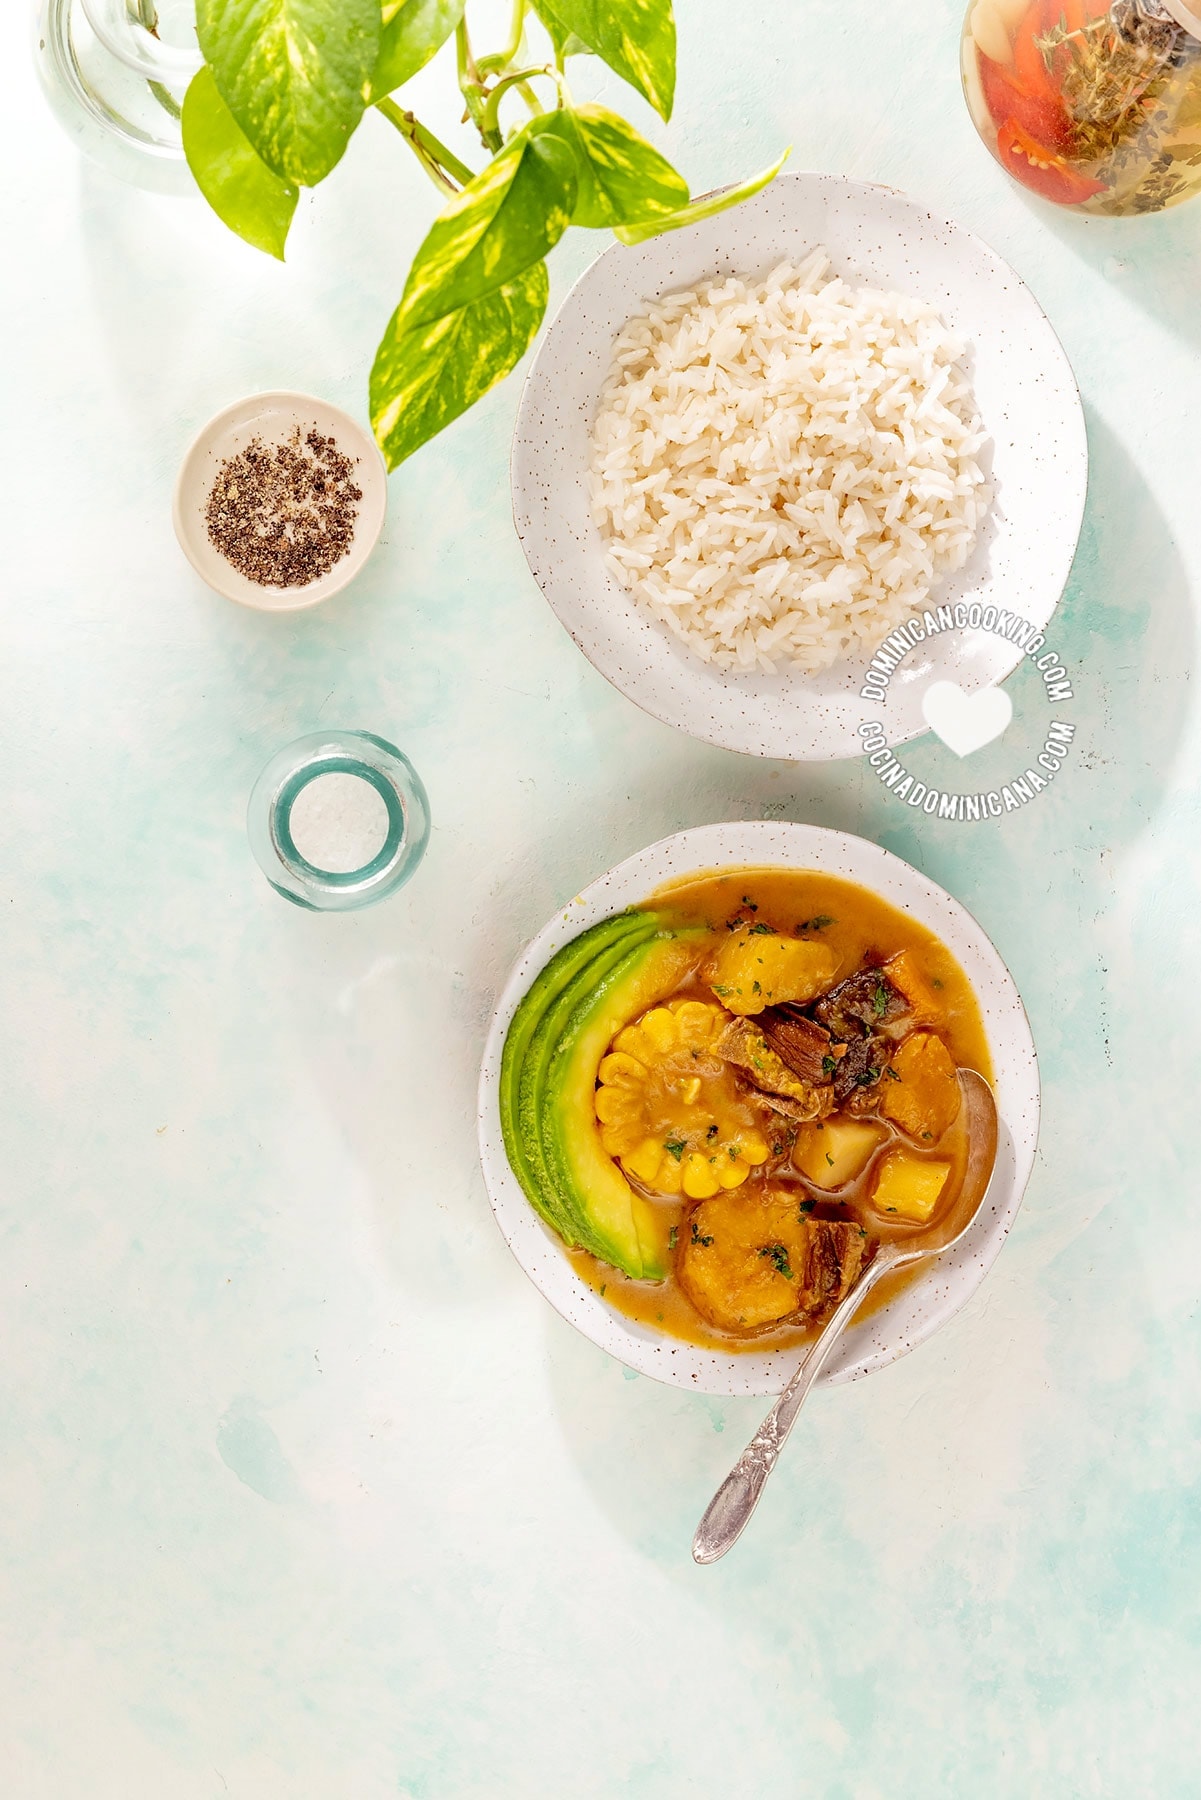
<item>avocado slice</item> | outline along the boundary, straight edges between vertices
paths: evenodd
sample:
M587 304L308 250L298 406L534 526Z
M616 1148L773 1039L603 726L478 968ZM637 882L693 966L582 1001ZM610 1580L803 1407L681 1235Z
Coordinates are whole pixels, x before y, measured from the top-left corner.
M654 915L633 909L603 920L561 948L540 973L516 1008L504 1042L498 1090L498 1101L503 1140L510 1165L531 1204L561 1234L571 1237L569 1220L546 1185L536 1133L525 1133L519 1126L519 1087L522 1068L532 1041L547 1012L587 966L605 952L651 937L659 924Z
M602 1144L595 1109L595 1087L600 1062L620 1029L675 991L702 956L710 928L704 926L664 932L635 945L607 970L591 965L559 1002L576 995L575 1004L562 1026L532 1098L541 1139L542 1159L553 1190L576 1223L579 1241L605 1261L635 1278L662 1279L667 1269L667 1235L662 1212L636 1192Z
M653 940L658 921L646 914L644 930L618 935L580 964L563 988L551 999L535 1024L517 1072L513 1123L523 1163L517 1175L527 1175L533 1191L526 1190L536 1208L570 1245L592 1248L583 1214L573 1206L570 1194L558 1186L546 1163L541 1128L547 1074L569 1021L590 993L644 943Z

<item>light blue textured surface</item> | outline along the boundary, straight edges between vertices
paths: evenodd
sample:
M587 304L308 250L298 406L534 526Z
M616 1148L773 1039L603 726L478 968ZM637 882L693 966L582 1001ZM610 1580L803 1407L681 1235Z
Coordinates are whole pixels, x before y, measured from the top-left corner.
M765 766L690 743L638 714L585 665L529 581L508 517L505 451L518 389L511 382L394 477L387 542L351 593L292 622L237 611L192 579L170 533L170 483L185 439L215 408L252 387L307 387L362 413L369 357L430 211L425 182L383 121L370 120L327 187L303 205L286 269L237 244L196 203L143 196L79 162L34 91L18 5L0 23L4 519L0 1018L0 1789L7 1800L632 1800L1188 1796L1198 1789L1201 1188L1196 1166L1200 718L1195 696L1201 207L1134 224L1057 219L1023 200L978 146L958 95L956 7L866 0L683 0L678 121L659 136L699 190L762 165L790 138L795 163L893 182L975 228L1031 282L1073 358L1088 409L1094 473L1081 553L1053 634L1077 681L1078 756L1037 803L995 827L915 821L859 768ZM1032 1015L1046 1087L1041 1161L1016 1231L976 1300L934 1343L865 1383L815 1399L743 1545L711 1571L688 1560L694 1520L760 1413L633 1380L553 1316L511 1261L487 1211L473 1140L474 1077L492 995L509 962L554 906L606 865L683 824L766 814L858 829L918 863L975 911L1012 967ZM376 729L409 752L429 786L436 827L426 864L400 898L359 917L302 916L268 891L244 842L244 801L261 763L288 738L332 723ZM1029 670L1012 681L1019 738L1046 715ZM586 237L555 258L557 291L592 253ZM923 744L911 766L946 777L947 753ZM971 761L983 779L1010 766L1004 745Z

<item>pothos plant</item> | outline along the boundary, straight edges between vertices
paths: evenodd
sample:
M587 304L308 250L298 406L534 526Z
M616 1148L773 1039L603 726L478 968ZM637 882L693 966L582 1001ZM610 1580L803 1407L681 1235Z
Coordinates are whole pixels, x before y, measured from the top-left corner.
M390 467L394 467L478 400L514 367L538 331L549 299L546 255L570 225L610 229L627 244L692 223L748 198L769 182L784 162L716 195L693 201L684 177L624 118L601 106L574 100L565 72L572 57L597 56L668 120L675 88L676 36L671 0L513 0L507 41L484 54L470 34L464 0L250 0L197 0L197 31L205 62L188 89L182 112L183 147L200 189L222 220L252 245L281 259L301 188L317 186L335 167L369 106L379 111L403 137L445 202L414 258L401 298L377 350L369 384L372 426ZM487 156L482 167L470 167L403 104L403 88L453 36L461 102Z

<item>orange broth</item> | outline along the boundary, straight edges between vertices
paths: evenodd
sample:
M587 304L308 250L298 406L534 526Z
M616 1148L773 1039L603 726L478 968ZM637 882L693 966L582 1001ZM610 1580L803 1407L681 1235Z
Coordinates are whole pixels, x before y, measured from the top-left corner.
M769 925L779 934L818 940L839 954L833 987L867 962L881 962L907 949L935 991L943 1010L936 1027L958 1067L973 1068L991 1083L992 1065L979 1006L965 975L949 951L929 929L858 884L819 872L753 868L691 875L660 888L643 903L682 925L706 924L723 934L735 919ZM814 1337L823 1321L783 1323L746 1336L723 1332L702 1319L671 1270L661 1283L631 1279L581 1249L567 1252L579 1276L628 1318L693 1344L724 1351L753 1351L800 1346ZM792 1165L790 1149L752 1171L746 1183L795 1184L798 1192L818 1201L812 1217L855 1219L880 1240L914 1233L891 1225L869 1206L867 1196L877 1161L899 1137L912 1154L916 1147L888 1125L888 1136L857 1179L833 1195L807 1181ZM963 1178L968 1146L962 1113L938 1142L916 1153L953 1164L938 1210L939 1216L954 1202ZM661 1211L665 1243L695 1202L658 1194L627 1177ZM884 1279L863 1304L864 1317L885 1305L921 1273L920 1265ZM695 973L676 992L711 1000L712 993Z

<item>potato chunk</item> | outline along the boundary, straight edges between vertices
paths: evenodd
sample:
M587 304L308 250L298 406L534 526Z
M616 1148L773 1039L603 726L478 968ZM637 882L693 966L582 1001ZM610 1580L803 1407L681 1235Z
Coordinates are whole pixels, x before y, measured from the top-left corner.
M913 1138L928 1143L937 1142L958 1115L961 1097L955 1064L940 1038L929 1032L914 1032L900 1045L878 1090L880 1112Z
M830 987L838 966L838 957L828 946L809 940L793 939L753 929L730 936L711 961L706 978L713 992L729 1011L743 1016L760 1012L767 1006L792 1001L805 1003Z
M876 1172L872 1200L877 1212L897 1216L898 1220L922 1225L930 1220L947 1181L951 1164L922 1158L898 1146L883 1157Z
M835 1117L803 1128L793 1153L794 1166L813 1184L827 1190L840 1188L860 1174L885 1135L879 1126L870 1122L842 1117Z
M749 1332L793 1315L816 1312L843 1296L859 1272L869 1240L859 1225L843 1221L812 1220L804 1208L812 1206L796 1188L763 1186L721 1194L698 1205L681 1231L677 1265L681 1285L701 1315L723 1330Z

